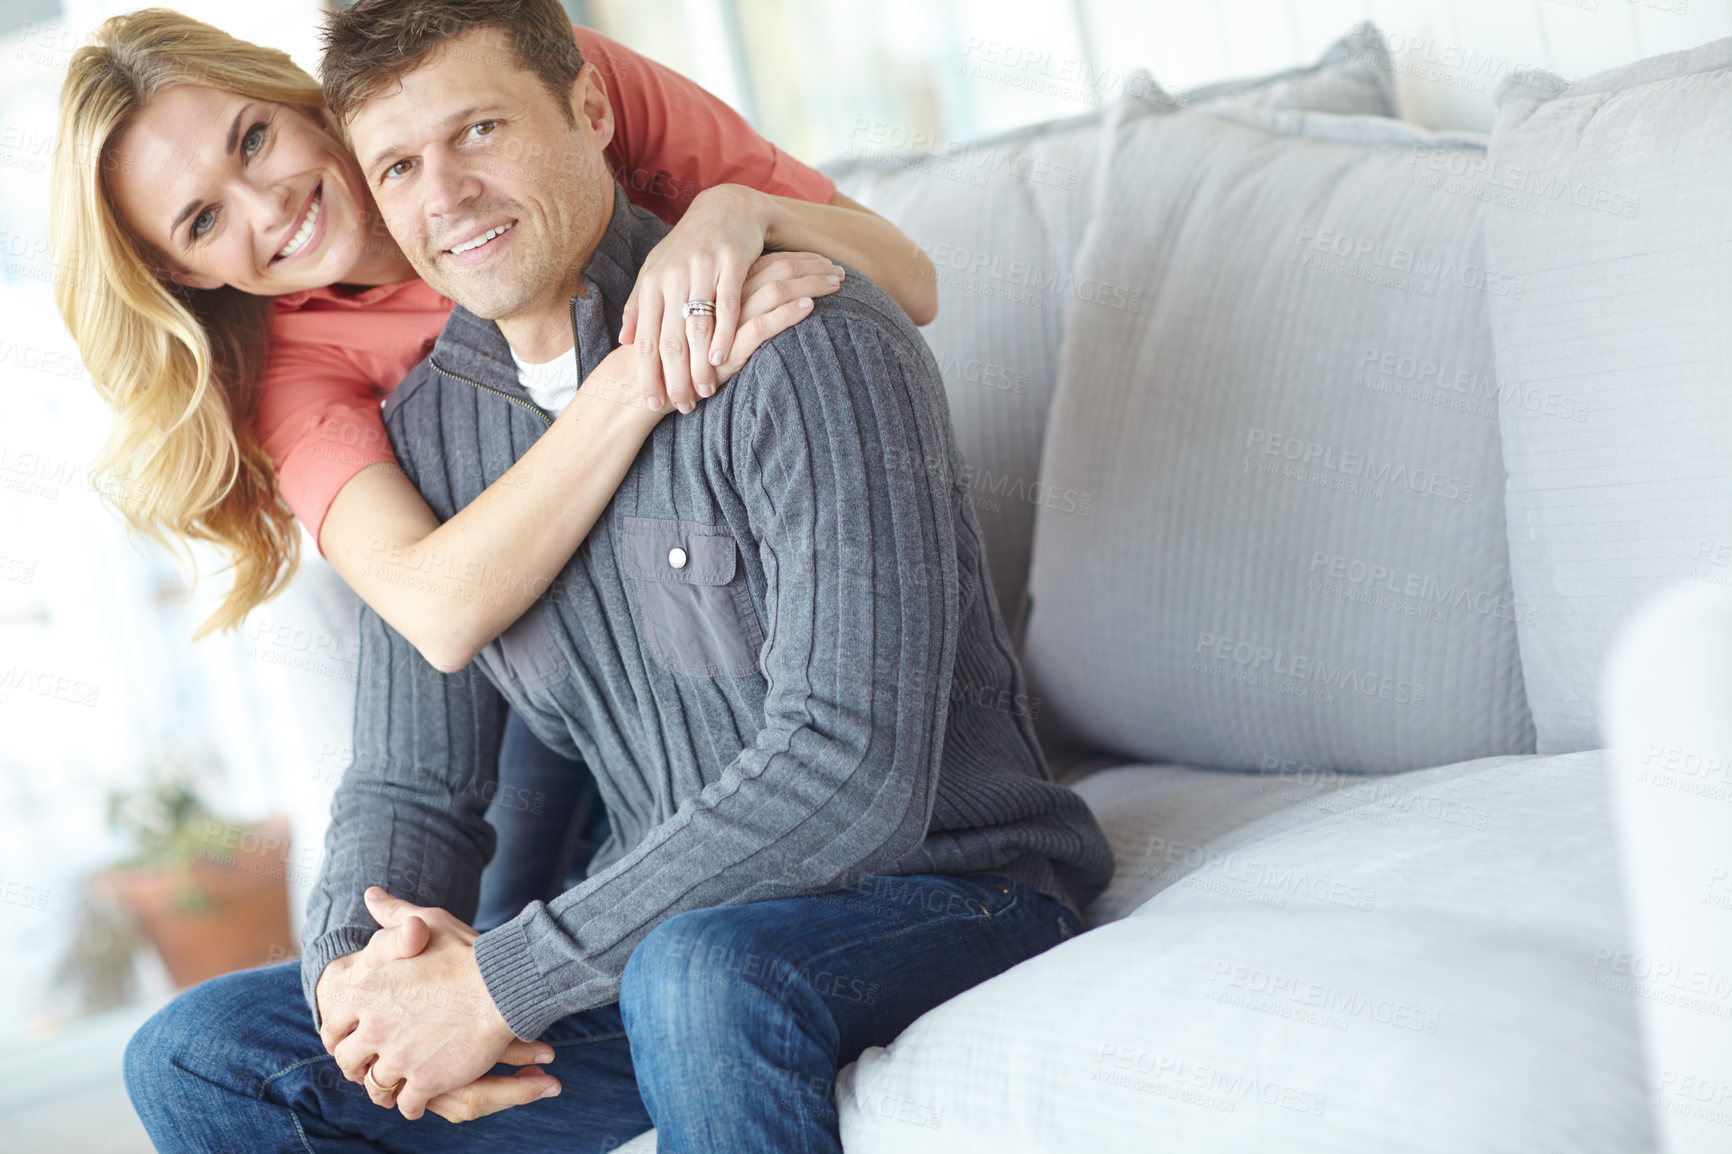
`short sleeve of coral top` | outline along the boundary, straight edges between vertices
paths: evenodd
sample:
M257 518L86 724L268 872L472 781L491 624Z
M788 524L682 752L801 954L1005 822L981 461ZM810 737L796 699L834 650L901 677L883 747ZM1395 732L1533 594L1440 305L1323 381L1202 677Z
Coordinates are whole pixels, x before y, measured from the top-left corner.
M263 447L273 458L282 499L318 541L324 518L337 492L361 469L395 460L381 421L381 403L413 366L429 353L454 304L418 279L356 292L324 288L277 298L254 424ZM584 60L595 64L607 86L617 126L606 156L629 199L671 223L678 220L699 190L723 183L745 184L773 194L825 204L834 194L834 182L765 141L740 115L692 81L587 28L573 26Z

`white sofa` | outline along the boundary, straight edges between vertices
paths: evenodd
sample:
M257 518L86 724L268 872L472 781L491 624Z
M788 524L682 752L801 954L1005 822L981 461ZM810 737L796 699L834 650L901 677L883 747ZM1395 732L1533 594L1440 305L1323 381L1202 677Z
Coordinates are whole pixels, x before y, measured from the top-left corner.
M1680 583L1646 605L1626 629L1606 668L1603 722L1613 756L1613 796L1634 929L1633 969L1647 970L1646 981L1672 995L1644 1001L1644 1027L1651 1102L1658 1116L1663 1148L1675 1154L1712 1154L1732 1147L1732 1027L1724 1011L1724 993L1732 978L1732 708L1732 593L1723 582Z
M1726 936L1682 934L1677 901L1633 938L1619 859L1613 765L1598 723L1601 669L1618 631L1642 601L1670 583L1732 579L1732 234L1732 40L1573 83L1527 72L1504 83L1492 134L1428 133L1398 120L1380 37L1359 27L1314 68L1173 97L1139 77L1103 112L1002 137L942 157L857 160L836 169L844 190L899 223L938 264L941 313L926 332L944 372L1001 603L1018 634L1051 760L1100 816L1120 865L1085 934L937 1008L844 1071L836 1092L850 1154L986 1151L1430 1152L1639 1152L1657 1147L1657 1116L1676 1151L1732 1148L1732 997ZM1671 869L1713 865L1719 810L1680 826ZM1666 1036L1685 1065L1644 1064L1641 1014L1657 1004L1685 1024ZM1645 768L1676 801L1713 762L1660 759ZM1644 686L1665 645L1631 648L1623 681ZM1661 745L1634 704L1625 748ZM1635 821L1637 851L1667 838L1651 816Z

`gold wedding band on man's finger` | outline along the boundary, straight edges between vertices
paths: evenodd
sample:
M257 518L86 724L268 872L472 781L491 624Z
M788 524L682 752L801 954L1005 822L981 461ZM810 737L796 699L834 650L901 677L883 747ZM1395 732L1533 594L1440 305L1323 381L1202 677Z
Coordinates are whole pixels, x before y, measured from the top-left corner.
M374 1077L373 1070L373 1063L369 1063L364 1072L364 1084L370 1093L375 1092L384 1095L388 1098L392 1098L401 1091L406 1082L406 1078L401 1078L393 1085L388 1087L380 1084ZM390 1103L379 1103L386 1106Z

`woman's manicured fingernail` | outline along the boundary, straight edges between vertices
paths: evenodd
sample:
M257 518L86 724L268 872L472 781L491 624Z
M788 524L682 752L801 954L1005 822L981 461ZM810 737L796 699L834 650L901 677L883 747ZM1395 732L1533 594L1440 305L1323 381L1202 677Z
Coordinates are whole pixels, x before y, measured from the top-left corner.
M813 307L813 302L811 298L802 298L798 303L798 307L802 309L809 309Z
M833 287L840 285L840 278L837 276L830 276L825 279L829 285Z
M719 366L724 363L725 355L723 351L719 350L711 351L709 359L711 364L715 366Z
M683 414L688 414L692 412L695 407L688 402L679 404L679 411Z
M697 393L702 397L708 398L713 392L713 387L707 384L700 384L696 386Z
M659 411L662 407L663 402L661 397L654 396L650 396L645 399L648 406L652 411Z

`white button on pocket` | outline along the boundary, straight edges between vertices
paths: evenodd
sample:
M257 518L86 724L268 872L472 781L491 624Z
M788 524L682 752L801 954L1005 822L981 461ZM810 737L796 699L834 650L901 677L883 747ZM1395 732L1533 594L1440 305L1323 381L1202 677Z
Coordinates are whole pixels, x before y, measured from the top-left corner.
M634 593L636 621L653 665L674 674L703 678L742 677L755 673L764 638L736 541L726 526L668 519L627 517L620 522L620 557Z

